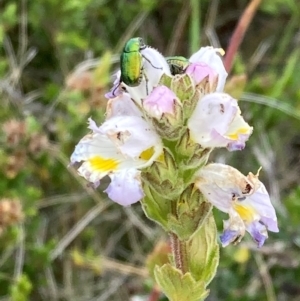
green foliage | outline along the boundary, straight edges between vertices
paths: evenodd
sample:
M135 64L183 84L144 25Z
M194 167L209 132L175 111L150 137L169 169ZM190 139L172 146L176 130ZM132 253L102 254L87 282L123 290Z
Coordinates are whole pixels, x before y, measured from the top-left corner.
M261 7L262 11L264 11L270 14L275 15L281 12L289 12L294 11L292 12L296 13L298 12L298 8L299 2L298 4L296 0L287 0L289 1L283 0L268 0L263 2Z
M16 25L17 21L17 7L16 3L9 3L6 7L2 14L2 23L1 25L6 29L11 28Z
M25 301L29 300L28 297L32 289L32 284L29 280L27 276L24 274L20 276L16 281L10 288L11 293L10 293L12 301Z
M291 225L295 227L299 227L300 221L300 201L299 203L300 195L300 187L295 188L297 189L292 190L286 199L286 203L285 204L289 214Z
M166 264L161 267L156 267L154 272L156 281L166 294L170 301L200 301L204 300L208 293L205 289L205 283L200 281L196 281L189 272L183 275L181 271L175 268L169 264Z
M207 286L214 277L215 277L219 263L219 246L217 240L217 231L214 219L211 211L209 215L199 230L198 230L188 243L188 259L191 273L196 281L203 281Z

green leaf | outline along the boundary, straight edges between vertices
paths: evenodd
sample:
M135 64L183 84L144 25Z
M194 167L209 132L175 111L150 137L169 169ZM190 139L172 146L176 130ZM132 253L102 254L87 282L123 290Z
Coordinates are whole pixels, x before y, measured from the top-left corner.
M156 267L154 271L155 278L157 282L164 294L168 297L170 301L200 301L205 299L208 294L208 290L205 289L205 283L201 281L196 281L190 273L182 274L182 272L169 264L166 264L161 267Z
M28 278L25 274L22 274L17 280L10 288L10 292L11 298L12 301L24 301L28 300L28 297L32 289L32 284Z
M297 227L299 226L300 216L300 205L299 201L300 195L300 188L299 186L292 190L285 200L285 205L289 214L289 223L294 225Z
M173 157L171 153L164 148L164 162L154 162L151 166L146 169L144 169L141 175L143 182L152 187L155 192L161 196L158 197L170 200L175 200L179 198L184 189L184 185L182 177L178 175L178 168Z
M16 3L12 3L8 4L1 16L0 18L1 18L2 23L6 29L10 28L16 25L17 21L18 21L17 12L17 7Z
M178 236L180 240L185 241L189 240L200 227L201 227L208 215L211 210L211 204L206 202L199 203L199 197L198 200L198 204L196 208L191 208L187 201L184 203L179 201L177 210L178 212L177 217L170 215L168 219L168 228Z
M56 36L56 42L62 47L63 45L67 45L76 47L80 49L84 50L88 47L87 40L82 36L81 36L76 32L66 32L68 33L62 32L58 32Z
M210 203L206 202L205 199L199 190L194 188L194 184L191 184L185 189L176 203L172 215L170 214L168 218L168 227L170 231L177 235L181 241L188 241L202 225L210 212L212 207Z
M168 229L167 226L167 217L171 209L171 201L163 198L152 188L148 185L144 183L143 188L145 195L145 196L141 201L142 207L146 216L150 219L158 223L166 230Z
M0 26L0 43L2 44L4 39L5 33L4 27L1 23ZM3 68L4 70L3 66L1 69L0 67L0 71L2 71ZM1 62L1 65L4 65L4 62Z
M216 273L219 262L219 246L217 240L217 231L216 226L212 212L210 212L203 225L195 234L190 240L187 245L187 251L189 267L189 270L193 276L196 280L205 282L207 286L211 280L212 280Z
M271 93L271 97L275 98L279 98L282 94L282 91L284 91L289 82L289 80L293 77L295 73L295 69L297 68L297 63L299 60L300 54L300 50L296 49L290 56L288 60L285 64L285 67L281 74L282 74L279 80L277 80L276 85L272 86L274 87Z

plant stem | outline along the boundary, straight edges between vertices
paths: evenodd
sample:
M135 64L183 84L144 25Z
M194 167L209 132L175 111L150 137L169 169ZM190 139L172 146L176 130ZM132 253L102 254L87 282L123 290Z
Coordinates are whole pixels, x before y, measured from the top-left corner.
M236 53L240 45L243 40L245 33L248 29L249 25L253 18L255 13L257 10L262 0L252 0L245 10L238 23L231 38L229 45L226 51L226 54L224 60L224 66L228 73L230 73Z
M190 53L194 53L195 52L199 49L200 43L200 37L201 33L200 28L200 1L202 0L190 0L191 13L190 30Z
M188 270L188 263L186 247L186 243L185 241L181 241L175 233L172 232L168 234L170 235L171 247L172 252L175 263L176 268L180 269L184 275ZM176 204L177 203L173 202L172 207L172 213L177 216L176 208Z

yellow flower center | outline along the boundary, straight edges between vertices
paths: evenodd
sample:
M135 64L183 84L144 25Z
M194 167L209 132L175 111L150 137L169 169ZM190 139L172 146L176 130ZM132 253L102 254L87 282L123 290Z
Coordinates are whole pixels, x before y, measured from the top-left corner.
M233 140L237 140L239 135L242 134L248 134L249 132L249 128L241 128L239 129L234 133L227 134L227 138L228 137Z
M256 213L255 209L249 206L245 206L237 203L234 203L233 206L236 212L239 214L243 221L249 222L250 223L254 220L257 213Z
M150 147L152 148L149 148L144 151L140 154L139 158L143 160L148 161L151 159L155 152L155 148L154 147ZM164 154L163 152L154 160L156 161L163 162L164 160Z
M119 165L117 161L111 158L107 159L104 158L99 156L96 156L91 158L87 161L89 162L92 169L95 170L99 171L104 172L110 171L118 169L118 165Z
M154 152L154 147L150 147L152 148L149 148L145 150L141 153L139 157L140 157L140 159L147 161L153 156Z

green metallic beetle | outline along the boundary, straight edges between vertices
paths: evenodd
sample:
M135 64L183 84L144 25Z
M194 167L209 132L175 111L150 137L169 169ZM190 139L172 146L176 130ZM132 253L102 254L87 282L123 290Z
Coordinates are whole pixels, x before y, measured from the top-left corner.
M155 67L148 58L147 58L140 52L149 46L143 43L143 38L137 37L129 40L125 45L123 49L122 53L120 57L120 68L121 74L120 79L120 83L113 92L113 95L122 82L128 86L133 87L138 86L141 82L144 76L146 82L147 96L148 94L148 86L147 84L148 80L146 75L143 69L143 59L147 60L153 68L159 69L163 69L160 67Z
M182 56L171 56L165 58L170 68L170 71L172 75L180 74L184 73L184 72L190 63L189 60Z
M120 57L120 64L121 74L120 81L127 85L131 87L138 86L141 82L143 75L143 57L140 51L147 47L143 42L142 38L136 37L138 38L133 38L128 41L125 45L122 53Z

